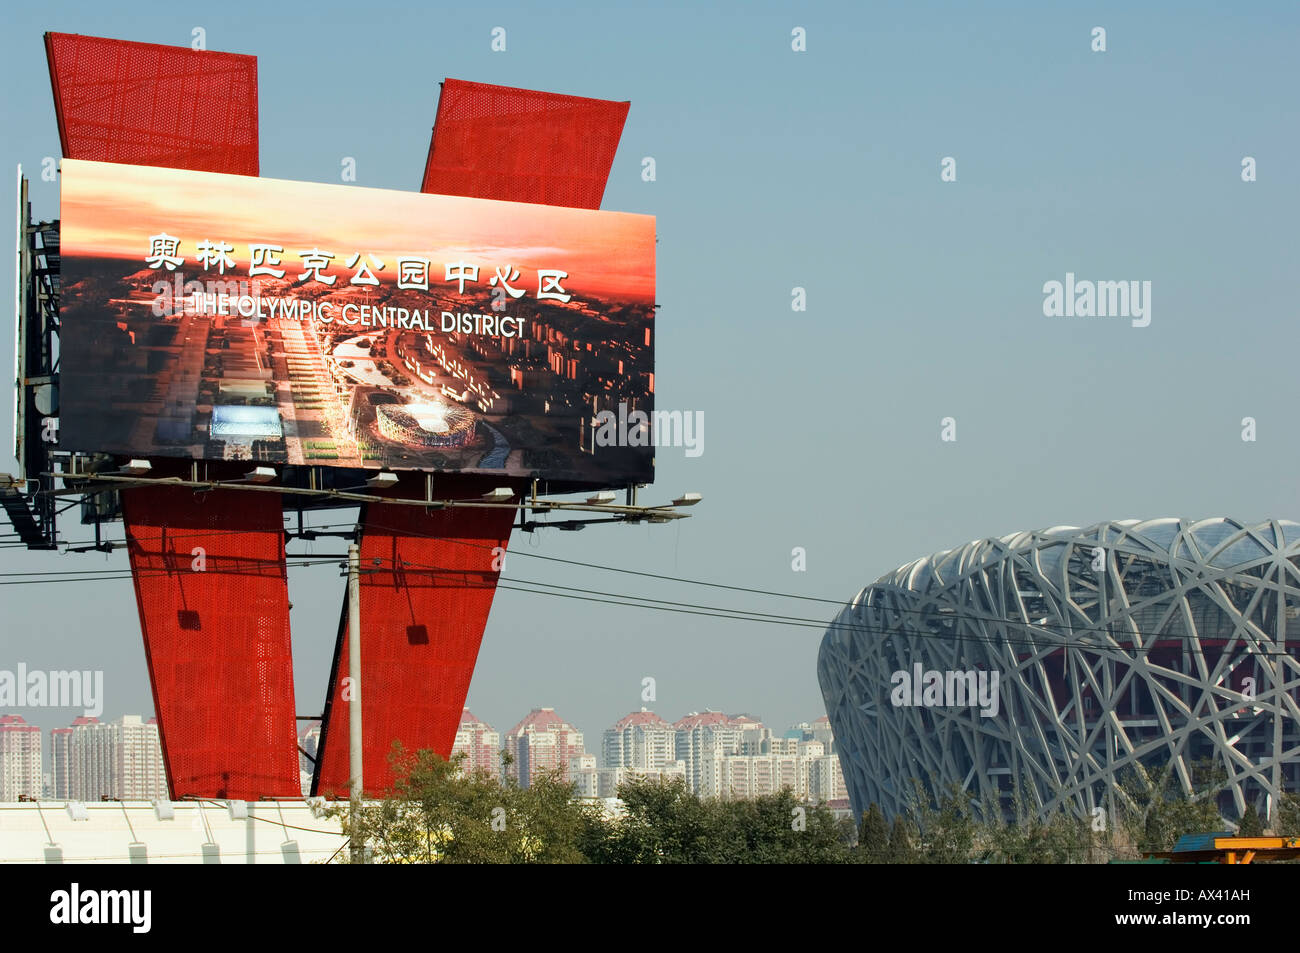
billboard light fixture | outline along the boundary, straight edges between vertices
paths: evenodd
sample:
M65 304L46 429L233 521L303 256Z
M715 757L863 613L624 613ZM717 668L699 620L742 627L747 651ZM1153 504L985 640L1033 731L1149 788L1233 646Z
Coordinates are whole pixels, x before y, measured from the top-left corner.
M586 503L593 505L604 505L612 503L616 499L616 494L612 491L601 491L587 498Z
M608 514L610 518L603 520L585 520L581 522L663 523L690 517L676 508L696 505L702 500L702 493L686 492L669 503L650 506L638 505L634 499L625 506L609 503L609 490L595 493L579 502L526 497L510 486L497 487L477 497L437 500L432 498L412 499L350 492L364 487L372 490L395 485L400 479L396 474L386 471L376 474L360 487L312 488L293 485L267 485L279 476L272 467L259 467L247 473L246 478L228 481L194 480L172 477L159 481L169 485L188 487L199 493L222 489L270 492L286 496L301 496L323 498L331 501L382 502L386 504L415 506L428 510L460 507L507 506L520 510L532 509L536 512L592 510ZM139 479L149 468L148 461L133 459L131 467L118 471L81 473L45 472L43 476L106 484L132 481L144 483L155 481ZM52 491L54 497L83 495L89 491L79 486ZM560 525L556 523L527 524L540 527Z

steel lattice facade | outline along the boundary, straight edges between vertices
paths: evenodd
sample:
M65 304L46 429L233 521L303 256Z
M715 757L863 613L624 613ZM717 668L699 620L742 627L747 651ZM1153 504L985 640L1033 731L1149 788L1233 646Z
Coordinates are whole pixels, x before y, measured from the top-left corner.
M1023 806L1044 815L1059 808L1081 815L1099 806L1111 813L1124 795L1116 785L1130 769L1171 765L1178 784L1191 794L1194 764L1209 760L1227 773L1221 808L1240 812L1248 802L1268 812L1282 793L1300 789L1300 523L1271 521L1250 525L1219 518L1197 521L1170 519L1106 522L1084 529L1061 527L982 540L909 563L863 590L831 623L821 645L818 674L854 810L859 813L875 802L889 817L906 809L911 782L957 784L979 804L996 798L1006 809L1015 788ZM964 690L991 686L997 673L996 705L972 702Z

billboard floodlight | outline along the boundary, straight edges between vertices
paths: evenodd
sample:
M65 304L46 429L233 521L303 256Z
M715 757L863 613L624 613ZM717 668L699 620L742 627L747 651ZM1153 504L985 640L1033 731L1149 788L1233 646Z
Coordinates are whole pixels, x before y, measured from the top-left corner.
M508 487L497 487L482 495L482 499L488 502L504 502L512 499L515 495L514 491Z
M399 479L396 474L389 472L382 472L373 476L366 480L366 485L371 488L380 490L389 489L397 485Z
M672 501L674 506L691 506L696 504L702 500L702 494L695 492L687 492Z
M275 469L271 467L258 466L245 474L245 480L250 483L265 484L274 481L277 475Z
M135 477L147 475L152 469L150 462L144 459L131 459L126 466L117 471L112 475L132 476Z
M615 500L616 494L612 491L601 491L587 498L586 503L594 505L603 505L611 503Z

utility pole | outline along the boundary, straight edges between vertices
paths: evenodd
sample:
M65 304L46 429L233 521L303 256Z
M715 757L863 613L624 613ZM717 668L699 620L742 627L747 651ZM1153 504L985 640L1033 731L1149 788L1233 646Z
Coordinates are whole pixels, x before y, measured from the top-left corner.
M360 591L360 559L359 546L356 542L349 544L348 557L349 650L349 684L350 688L349 715L350 793L350 816L353 822L353 831L351 837L351 863L364 863L364 840L357 828L363 794L363 754L362 731Z

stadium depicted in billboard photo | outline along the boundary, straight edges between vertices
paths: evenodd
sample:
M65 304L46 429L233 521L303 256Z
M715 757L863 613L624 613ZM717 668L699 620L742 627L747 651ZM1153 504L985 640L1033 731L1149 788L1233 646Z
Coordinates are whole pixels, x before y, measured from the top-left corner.
M876 802L888 816L905 810L913 778L927 785L957 785L976 801L1011 807L1015 791L1023 808L1045 814L1059 808L1079 815L1099 807L1111 813L1127 770L1168 766L1186 793L1191 793L1194 765L1210 763L1227 774L1220 807L1230 817L1253 803L1262 813L1300 785L1300 653L1292 640L1300 636L1300 524L1278 520L1249 524L1217 518L1107 521L1084 529L1061 527L980 540L912 562L870 584L838 614L823 638L817 671L855 813Z

